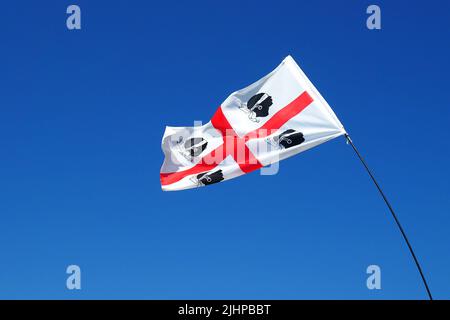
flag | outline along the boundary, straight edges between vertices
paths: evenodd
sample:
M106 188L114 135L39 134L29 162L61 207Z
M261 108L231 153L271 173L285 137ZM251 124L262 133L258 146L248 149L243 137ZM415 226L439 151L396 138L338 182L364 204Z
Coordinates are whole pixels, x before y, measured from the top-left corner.
M217 110L210 121L202 126L186 127L166 127L162 142L162 148L165 158L160 175L162 189L166 191L179 190L209 185L231 179L269 165L309 149L346 133L345 129L331 108L297 64L292 57L288 55L275 70L251 85L230 95Z

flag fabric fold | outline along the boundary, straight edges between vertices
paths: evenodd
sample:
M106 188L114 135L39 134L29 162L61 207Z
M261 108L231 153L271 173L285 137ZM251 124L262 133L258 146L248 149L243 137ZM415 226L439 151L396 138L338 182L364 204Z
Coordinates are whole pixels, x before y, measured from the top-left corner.
M251 85L230 95L217 110L210 121L204 125L195 127L166 127L162 142L162 148L165 156L160 175L162 189L166 191L180 190L209 185L234 178L287 158L342 135L347 132L329 105L306 76L291 56L287 56L275 70Z

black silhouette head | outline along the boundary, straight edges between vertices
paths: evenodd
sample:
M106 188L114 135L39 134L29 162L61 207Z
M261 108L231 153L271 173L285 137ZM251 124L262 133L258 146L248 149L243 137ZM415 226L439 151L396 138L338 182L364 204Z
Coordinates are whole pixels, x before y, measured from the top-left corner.
M251 97L247 103L247 108L255 113L256 117L265 117L268 115L269 111L269 107L273 104L272 97L265 93L259 93Z
M184 144L184 146L185 150L189 153L191 157L196 157L200 155L206 148L208 144L206 140L200 137L198 138L192 138L187 140Z
M297 145L299 145L305 141L304 136L302 132L298 132L292 129L288 129L278 136L273 139L282 147L287 149Z
M220 170L210 173L204 173L197 175L197 178L200 183L204 185L208 185L220 182L220 181L224 180L223 174L222 170Z

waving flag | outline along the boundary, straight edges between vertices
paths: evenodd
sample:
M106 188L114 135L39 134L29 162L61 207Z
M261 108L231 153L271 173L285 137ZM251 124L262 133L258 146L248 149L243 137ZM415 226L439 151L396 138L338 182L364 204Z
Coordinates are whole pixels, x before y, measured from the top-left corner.
M291 56L287 56L274 71L251 85L230 95L217 110L210 121L203 126L191 127L166 127L162 142L162 147L165 157L160 176L162 189L167 191L187 189L216 183L242 175L279 161L311 148L336 137L346 134L346 131L328 104L309 80Z

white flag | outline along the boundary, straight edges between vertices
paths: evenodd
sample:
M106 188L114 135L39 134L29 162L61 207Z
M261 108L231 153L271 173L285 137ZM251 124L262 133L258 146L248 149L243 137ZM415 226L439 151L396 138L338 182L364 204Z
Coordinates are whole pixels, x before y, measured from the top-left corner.
M344 128L329 105L309 80L290 55L274 71L253 84L230 95L222 104L208 123L198 127L166 127L162 142L162 147L165 157L160 176L163 190L179 190L212 184L236 177L284 159L346 133Z

